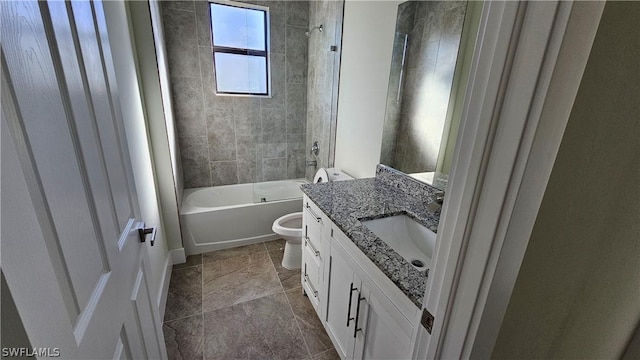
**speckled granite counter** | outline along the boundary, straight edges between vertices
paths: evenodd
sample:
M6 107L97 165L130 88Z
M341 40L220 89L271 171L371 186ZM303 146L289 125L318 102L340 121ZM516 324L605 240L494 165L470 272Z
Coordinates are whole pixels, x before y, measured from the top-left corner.
M426 205L434 200L437 189L414 180L392 169L378 166L376 178L302 185L302 190L358 247L377 266L420 308L422 304L428 270L419 271L410 264L362 224L359 220L368 220L401 214L406 214L436 233L440 214L438 210L434 213L428 210Z

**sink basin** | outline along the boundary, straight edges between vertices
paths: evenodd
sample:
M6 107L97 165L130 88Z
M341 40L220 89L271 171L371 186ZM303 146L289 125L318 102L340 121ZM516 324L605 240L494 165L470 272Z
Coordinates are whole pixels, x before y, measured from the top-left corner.
M364 226L370 230L400 255L415 267L421 270L429 269L432 258L433 251L435 246L436 234L427 228L405 215L397 215L373 220L361 221Z

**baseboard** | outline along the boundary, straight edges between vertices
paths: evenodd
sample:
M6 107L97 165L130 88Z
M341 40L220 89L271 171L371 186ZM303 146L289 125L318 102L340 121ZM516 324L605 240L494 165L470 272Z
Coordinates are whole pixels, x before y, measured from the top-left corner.
M172 260L173 265L177 264L181 264L186 262L186 257L185 250L184 248L180 248L178 249L170 250L170 256Z
M172 267L173 263L171 254L168 254L167 258L165 262L163 279L159 294L158 295L157 304L160 315L160 319L164 319L164 316L168 294Z

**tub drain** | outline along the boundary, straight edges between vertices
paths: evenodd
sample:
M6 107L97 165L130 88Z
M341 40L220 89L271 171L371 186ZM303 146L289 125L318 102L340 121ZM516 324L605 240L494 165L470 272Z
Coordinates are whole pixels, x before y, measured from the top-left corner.
M411 261L411 264L416 267L421 268L425 266L424 262L423 262L420 260L419 260L416 259Z

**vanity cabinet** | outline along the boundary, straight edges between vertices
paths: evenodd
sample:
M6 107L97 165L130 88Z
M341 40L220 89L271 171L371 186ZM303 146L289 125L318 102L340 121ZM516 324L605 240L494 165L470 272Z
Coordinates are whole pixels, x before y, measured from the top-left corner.
M303 213L302 254L302 264L301 279L304 290L317 313L322 318L321 307L325 293L321 291L323 284L323 261L325 253L325 233L331 230L328 228L329 220L320 209L305 196L303 200Z
M330 240L329 255L325 267L329 269L326 278L325 290L328 295L326 299L326 315L324 321L326 330L334 343L336 350L342 359L411 359L413 346L412 342L415 327L373 281L368 277L366 272L352 259L343 245L345 241L350 241L339 229L333 228L333 235Z
M306 195L303 200L302 269L301 273L303 289L321 320L337 351L342 359L411 359L416 331L419 320L419 309L384 274Z

